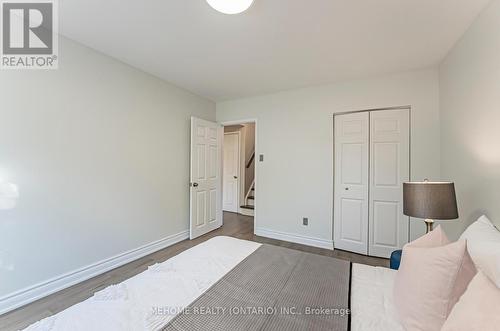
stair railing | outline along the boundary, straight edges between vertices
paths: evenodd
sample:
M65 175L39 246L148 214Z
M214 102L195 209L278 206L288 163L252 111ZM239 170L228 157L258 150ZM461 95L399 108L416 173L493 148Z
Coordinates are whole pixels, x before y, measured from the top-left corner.
M246 165L247 170L249 168L250 168L251 165L255 158L255 150L254 150L251 155Z

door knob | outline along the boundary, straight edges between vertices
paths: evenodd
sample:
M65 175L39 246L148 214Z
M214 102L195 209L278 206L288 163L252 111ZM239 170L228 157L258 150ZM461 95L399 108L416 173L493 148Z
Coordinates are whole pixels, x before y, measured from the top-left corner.
M199 184L195 182L195 183L192 184L193 187L198 187Z
M233 176L234 180L235 179L239 178L237 176Z
M345 190L348 191L350 189L347 187L345 187Z

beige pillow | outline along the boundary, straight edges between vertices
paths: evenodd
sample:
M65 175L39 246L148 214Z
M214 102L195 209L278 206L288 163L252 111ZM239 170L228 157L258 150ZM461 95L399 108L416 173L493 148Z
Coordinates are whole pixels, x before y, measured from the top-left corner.
M411 243L407 244L403 249L401 264L396 276L394 287L394 300L400 323L409 331L417 330L430 331L439 331L457 301L464 292L467 286L476 273L474 265L467 251L466 241L449 242L439 225L435 230Z
M470 283L466 291L454 307L443 326L442 331L494 331L500 329L500 290L480 271Z

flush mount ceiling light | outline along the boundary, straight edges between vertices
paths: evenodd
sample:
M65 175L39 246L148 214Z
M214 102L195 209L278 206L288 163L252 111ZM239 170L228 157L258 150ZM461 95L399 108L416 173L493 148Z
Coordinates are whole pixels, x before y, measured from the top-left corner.
M249 8L252 4L254 0L207 0L208 4L213 8L218 11L225 14L238 14L243 12Z

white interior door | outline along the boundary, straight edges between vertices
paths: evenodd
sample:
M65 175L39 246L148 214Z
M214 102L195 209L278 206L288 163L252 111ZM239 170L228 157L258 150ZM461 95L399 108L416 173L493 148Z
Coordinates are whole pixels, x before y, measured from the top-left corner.
M222 226L222 154L223 128L219 124L192 117L191 124L190 197L190 238L193 239L217 228Z
M238 212L239 208L239 199L240 187L239 183L240 173L240 133L236 132L224 133L223 164L223 211Z
M409 119L409 109L389 110L371 112L370 117L370 181L369 244L369 255L383 257L390 257L391 252L400 248L409 241L409 218L403 214L403 192L402 183L409 180L410 174L410 166L409 162L410 152L409 142L410 138Z
M369 114L365 112L335 116L335 166L334 187L335 191L334 206L334 244L335 248L367 255L368 251L368 195L369 183L368 179L369 171Z

